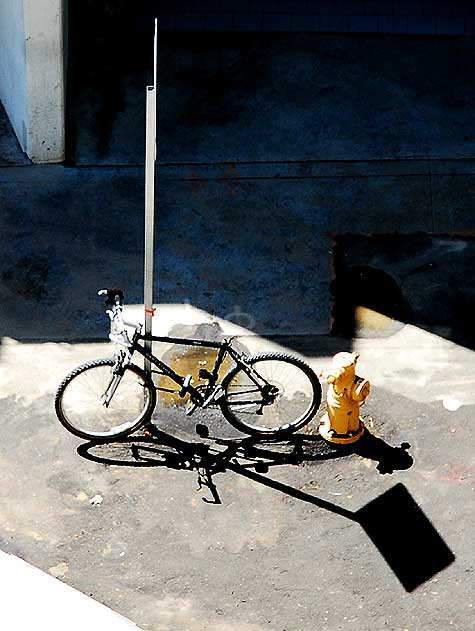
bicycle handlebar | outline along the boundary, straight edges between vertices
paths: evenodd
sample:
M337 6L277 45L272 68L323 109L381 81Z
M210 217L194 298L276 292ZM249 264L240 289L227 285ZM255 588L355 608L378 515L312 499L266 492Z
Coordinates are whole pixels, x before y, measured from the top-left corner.
M109 308L105 311L109 315L111 322L111 335L115 336L119 334L126 333L125 326L128 326L137 330L140 331L143 325L125 321L124 320L122 314L122 308L124 300L124 295L122 289L103 289L98 291L98 295L102 296L103 295L107 296L104 304Z
M106 295L107 297L105 301L106 306L110 307L119 305L123 305L124 297L123 291L120 289L102 289L98 291L98 295Z

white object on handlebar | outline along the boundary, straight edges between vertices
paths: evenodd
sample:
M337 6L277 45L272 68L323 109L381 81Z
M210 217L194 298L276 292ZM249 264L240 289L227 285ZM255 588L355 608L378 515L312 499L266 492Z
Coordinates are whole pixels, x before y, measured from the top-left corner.
M142 328L142 324L137 324L132 322L124 321L122 314L122 307L119 296L115 296L115 305L105 311L110 319L111 323L110 328L109 339L113 342L123 347L128 348L132 345L127 332L126 327L131 327L138 331ZM98 295L108 295L108 290L104 289L99 291L98 290Z

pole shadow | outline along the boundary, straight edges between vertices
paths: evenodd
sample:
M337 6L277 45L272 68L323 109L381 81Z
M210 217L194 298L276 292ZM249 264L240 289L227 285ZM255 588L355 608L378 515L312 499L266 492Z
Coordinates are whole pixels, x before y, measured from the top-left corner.
M369 537L407 592L411 592L455 561L455 556L404 485L400 482L355 512L349 510L266 476L271 466L295 465L344 457L354 454L375 460L379 473L386 474L411 467L414 460L407 452L410 446L406 443L394 448L368 432L354 445L333 447L317 436L298 434L275 440L247 437L240 439L225 439L209 436L207 426L197 424L197 432L203 440L199 442L185 441L162 431L153 425L148 425L143 436L131 436L115 441L92 441L81 444L76 450L80 456L91 461L109 465L143 467L163 466L171 469L196 471L198 476L198 489L207 488L212 498L202 497L203 501L210 504L222 504L219 492L213 478L215 474L231 471L250 480L358 523Z

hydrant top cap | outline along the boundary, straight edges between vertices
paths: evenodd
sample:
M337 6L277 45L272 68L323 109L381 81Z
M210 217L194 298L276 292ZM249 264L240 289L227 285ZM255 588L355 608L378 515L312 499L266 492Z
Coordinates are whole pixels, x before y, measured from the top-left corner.
M358 353L340 352L333 357L332 363L334 367L349 367L356 364L357 358L358 360L359 355Z

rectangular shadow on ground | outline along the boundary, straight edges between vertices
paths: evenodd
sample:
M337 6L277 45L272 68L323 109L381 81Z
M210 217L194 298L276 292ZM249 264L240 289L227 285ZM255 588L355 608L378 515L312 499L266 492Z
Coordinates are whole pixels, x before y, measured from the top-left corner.
M295 498L312 504L360 524L407 592L411 592L451 564L455 560L455 556L403 484L399 483L355 512L353 512L300 490L246 469L230 462L227 467L239 474Z
M410 592L452 563L456 558L403 484L399 483L369 503L354 514L354 518L363 528L406 590Z

